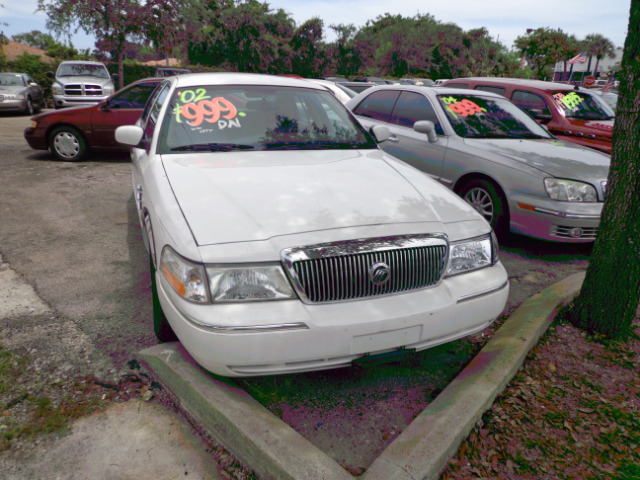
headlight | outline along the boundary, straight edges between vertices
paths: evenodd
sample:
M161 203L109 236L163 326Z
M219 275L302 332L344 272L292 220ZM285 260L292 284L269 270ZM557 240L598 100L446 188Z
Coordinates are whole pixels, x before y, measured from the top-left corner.
M54 84L51 88L53 94L59 95L63 94L64 91L62 86Z
M193 302L204 303L208 303L207 285L204 267L201 265L193 263L180 256L169 247L165 247L162 252L159 266L159 270L164 277L176 292L182 297Z
M103 90L105 95L110 95L114 93L114 88L106 87Z
M210 291L213 302L234 302L255 301L288 299L293 298L294 294L286 277L279 264L267 265L246 266L238 267L207 267L207 272L210 282Z
M547 193L552 200L574 202L597 202L597 194L595 189L592 185L578 181L554 178L545 178L544 182Z
M484 268L495 264L498 260L497 250L497 243L494 234L484 236L450 244L449 262L446 275L450 276L469 272L473 270Z

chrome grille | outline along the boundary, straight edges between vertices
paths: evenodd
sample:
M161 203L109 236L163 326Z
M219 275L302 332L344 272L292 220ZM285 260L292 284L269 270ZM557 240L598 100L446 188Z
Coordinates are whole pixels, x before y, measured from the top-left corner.
M598 231L598 227L577 227L556 225L551 228L551 235L563 238L586 239L595 239L597 235Z
M100 85L90 84L70 84L65 86L65 95L82 96L80 95L98 96L102 96L102 88Z
M288 249L282 252L283 263L287 272L303 301L314 303L339 301L398 293L432 286L438 283L442 277L447 266L448 254L448 243L444 235L408 235L404 236L366 239L315 245Z

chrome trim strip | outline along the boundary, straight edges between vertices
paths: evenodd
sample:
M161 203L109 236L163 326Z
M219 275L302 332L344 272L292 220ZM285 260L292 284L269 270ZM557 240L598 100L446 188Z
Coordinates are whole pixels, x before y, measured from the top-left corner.
M538 207L534 207L535 212L553 216L562 218L581 219L591 219L598 220L602 217L599 215L571 214L565 213L544 209Z
M231 334L236 333L240 334L245 333L262 333L289 330L308 330L309 328L307 325L301 322L281 324L265 325L237 326L219 326L203 324L191 321L192 324L198 327L214 332Z
M509 280L506 280L503 284L495 288L490 289L480 292L465 296L458 299L456 303L458 304L483 296L496 292L505 288L509 285Z

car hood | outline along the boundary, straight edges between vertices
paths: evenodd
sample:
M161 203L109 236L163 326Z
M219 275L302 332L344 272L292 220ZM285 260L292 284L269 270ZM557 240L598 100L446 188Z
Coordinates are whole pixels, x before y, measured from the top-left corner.
M0 94L18 94L23 92L26 88L27 87L21 86L0 86Z
M94 77L90 76L64 76L60 77L55 77L57 82L63 85L80 83L87 84L95 84L104 86L107 85L112 85L112 80L107 78Z
M610 156L592 149L554 139L523 140L517 139L465 139L464 142L467 147L484 151L495 155L507 157L553 176L558 177L594 181L607 180L610 163Z
M478 219L477 213L453 194L445 190L443 195L439 185L421 173L413 170L401 174L402 168L394 166L396 160L377 150L352 151L328 150L301 152L281 151L242 153L220 153L165 155L162 159L168 180L198 245L271 239L276 236L349 227L416 222L442 222L443 218L450 222Z

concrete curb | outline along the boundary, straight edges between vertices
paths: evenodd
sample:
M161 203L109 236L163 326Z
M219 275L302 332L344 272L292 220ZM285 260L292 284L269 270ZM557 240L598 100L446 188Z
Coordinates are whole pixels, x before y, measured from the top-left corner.
M521 305L470 363L406 429L385 449L360 478L364 480L435 480L481 416L515 375L527 356L551 323L560 305L570 302L579 292L585 273L577 273L533 296ZM350 480L354 478L338 464L266 409L244 391L208 374L196 365L186 351L177 343L154 346L139 353L138 358L154 373L157 380L172 393L183 409L209 434L241 461L265 479L288 480Z

